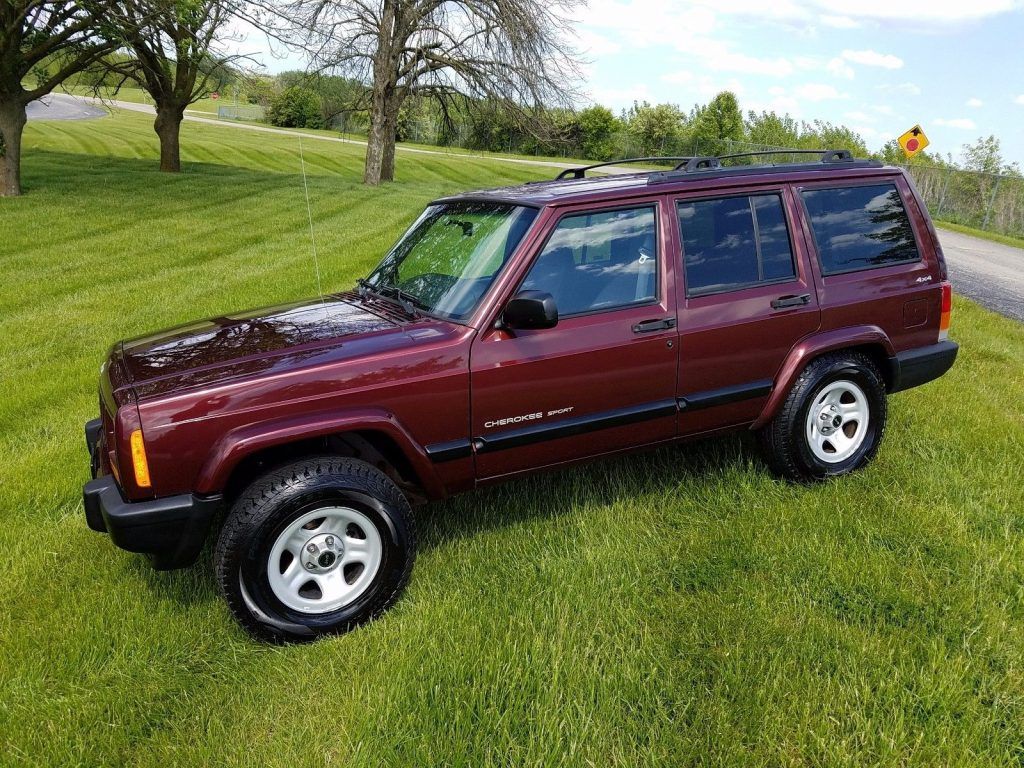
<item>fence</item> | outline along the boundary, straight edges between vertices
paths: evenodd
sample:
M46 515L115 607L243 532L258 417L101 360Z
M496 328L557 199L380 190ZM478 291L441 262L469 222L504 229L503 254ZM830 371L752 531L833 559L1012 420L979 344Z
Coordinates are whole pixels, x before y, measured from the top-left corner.
M934 218L1011 236L1024 236L1024 177L992 174L957 169L909 164L907 168Z
M265 119L265 111L264 107L257 105L220 105L218 108L218 117L224 119L248 120L253 121L261 121Z

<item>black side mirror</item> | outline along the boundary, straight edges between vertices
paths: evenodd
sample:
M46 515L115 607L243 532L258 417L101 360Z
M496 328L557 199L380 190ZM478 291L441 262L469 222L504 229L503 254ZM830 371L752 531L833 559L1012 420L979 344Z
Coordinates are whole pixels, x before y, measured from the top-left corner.
M534 290L523 290L511 299L506 306L502 316L502 325L510 329L542 329L554 327L558 321L558 312L553 295L546 292Z

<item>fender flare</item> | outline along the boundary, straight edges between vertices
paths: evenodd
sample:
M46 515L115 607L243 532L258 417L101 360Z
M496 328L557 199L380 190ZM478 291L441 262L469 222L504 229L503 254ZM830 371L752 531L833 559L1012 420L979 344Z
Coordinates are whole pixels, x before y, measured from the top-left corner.
M778 412L796 380L808 361L824 353L851 347L866 346L880 346L889 358L895 357L895 350L889 337L880 327L871 325L849 327L816 333L803 339L792 347L775 378L772 391L761 413L749 428L757 430L764 427Z
M430 497L440 498L446 495L443 487L426 452L392 413L383 409L371 408L360 408L348 410L305 414L241 426L227 432L214 443L200 471L196 485L197 494L214 494L224 488L231 474L243 459L263 450L307 439L357 431L373 431L382 433L393 440L409 461L425 491Z

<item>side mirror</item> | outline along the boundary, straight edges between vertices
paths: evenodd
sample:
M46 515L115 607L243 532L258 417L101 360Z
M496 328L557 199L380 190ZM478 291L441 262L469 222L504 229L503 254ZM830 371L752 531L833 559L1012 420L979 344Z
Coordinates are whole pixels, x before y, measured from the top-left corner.
M534 290L523 290L510 300L506 306L502 316L502 324L509 329L542 329L554 327L558 321L558 312L553 295L546 292Z

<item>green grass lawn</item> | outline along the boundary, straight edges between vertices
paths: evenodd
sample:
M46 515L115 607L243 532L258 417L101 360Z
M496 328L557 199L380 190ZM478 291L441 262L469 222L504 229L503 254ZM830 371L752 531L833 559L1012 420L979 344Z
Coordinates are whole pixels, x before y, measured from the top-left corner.
M1024 327L958 299L952 334L964 346L956 368L937 383L893 397L889 432L876 463L856 476L814 487L791 486L770 477L749 435L704 442L521 481L426 508L421 512L421 552L409 591L386 617L346 637L278 649L253 643L236 627L216 595L208 557L192 570L160 574L85 527L79 492L88 475L81 424L96 414L96 370L111 341L190 319L314 294L315 284L296 142L291 138L185 123L185 172L175 177L156 172L157 142L146 116L122 114L88 123L30 123L25 147L25 197L0 201L0 516L0 764L319 766L542 765L1020 765L1024 752ZM430 198L460 189L519 181L548 172L478 159L398 155L398 182L375 190L361 187L361 147L310 141L304 146L324 288L344 288L365 273Z

